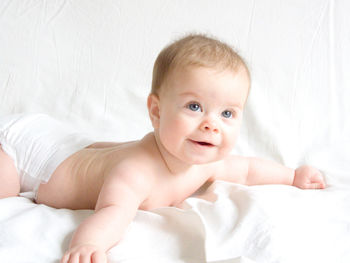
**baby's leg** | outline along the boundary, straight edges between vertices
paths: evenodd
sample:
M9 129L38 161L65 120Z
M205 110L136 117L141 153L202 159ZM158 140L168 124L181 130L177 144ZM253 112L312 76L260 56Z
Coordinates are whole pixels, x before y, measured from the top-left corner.
M13 196L18 196L18 195L20 191L20 184L19 177L17 171L17 170L14 165L14 162L2 149L0 144L0 198L12 197Z

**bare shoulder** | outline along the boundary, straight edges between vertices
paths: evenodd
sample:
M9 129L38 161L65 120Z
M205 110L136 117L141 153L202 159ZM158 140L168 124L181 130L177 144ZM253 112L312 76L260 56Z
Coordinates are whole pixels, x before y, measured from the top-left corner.
M142 163L138 162L137 159L124 160L120 162L112 168L106 177L102 186L98 201L96 205L96 209L111 205L116 205L120 206L127 205L132 205L139 206L150 194L154 183L153 175L149 171Z
M153 180L155 167L157 167L159 162L159 157L156 151L153 149L152 144L144 140L141 140L136 142L132 142L125 144L122 148L116 149L116 154L121 159L110 168L109 177L114 178L122 179L131 182L140 184L149 185Z
M138 158L130 159L124 160L117 165L111 169L110 173L108 176L107 180L112 181L122 181L133 187L137 188L142 188L143 191L151 187L154 180L154 177L149 166L144 162Z
M116 163L114 158L111 158L112 165L106 174L99 198L96 208L108 205L133 204L139 206L147 200L149 200L150 196L155 196L154 189L159 187L160 182L164 183L165 180L161 180L159 175L162 175L166 173L166 168L163 163L158 150L155 146L154 140L152 140L152 136L146 135L143 139L134 143L126 145L118 149L115 149L111 157L115 156L118 160Z
M229 155L224 159L217 162L213 163L212 168L214 171L213 175L210 180L220 180L233 182L243 184L245 184L248 171L249 167L249 159L246 157L235 155Z

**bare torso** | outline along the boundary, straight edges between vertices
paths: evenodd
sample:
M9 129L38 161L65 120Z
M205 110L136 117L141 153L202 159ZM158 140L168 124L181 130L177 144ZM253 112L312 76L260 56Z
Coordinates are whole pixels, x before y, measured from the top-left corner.
M96 143L74 154L64 161L60 165L51 176L50 181L46 184L41 184L38 191L37 202L58 208L83 209L94 209L102 186L106 177L114 167L127 159L133 159L141 171L144 170L146 175L150 177L150 181L154 182L152 188L153 190L144 202L140 205L139 209L148 210L160 207L176 205L192 194L211 177L211 172L210 165L205 165L200 168L196 168L186 173L174 175L169 172L163 162L154 141L153 135L149 134L139 141L123 143Z

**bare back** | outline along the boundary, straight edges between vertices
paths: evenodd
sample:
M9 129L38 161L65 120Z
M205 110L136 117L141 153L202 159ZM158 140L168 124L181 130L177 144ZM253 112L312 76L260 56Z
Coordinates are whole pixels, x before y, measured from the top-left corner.
M64 161L56 170L47 184L41 184L38 191L37 202L58 208L83 209L94 209L101 189L107 176L111 174L111 170L126 162L134 169L137 167L141 175L147 177L144 181L148 181L152 190L149 195L140 206L140 209L147 210L159 207L170 206L176 205L192 194L210 178L213 170L209 165L202 165L184 173L175 175L169 172L158 150L152 132L139 141L124 143L98 143L90 146L74 154Z

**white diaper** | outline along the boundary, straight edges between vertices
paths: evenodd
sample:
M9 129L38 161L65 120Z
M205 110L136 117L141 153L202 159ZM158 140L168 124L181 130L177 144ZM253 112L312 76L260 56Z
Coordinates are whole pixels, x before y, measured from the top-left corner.
M66 124L52 118L44 114L16 114L0 118L0 143L4 151L14 160L20 179L20 195L35 199L39 185L48 182L52 174L61 162L74 153L82 149L95 142L88 135L78 131Z

